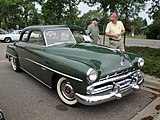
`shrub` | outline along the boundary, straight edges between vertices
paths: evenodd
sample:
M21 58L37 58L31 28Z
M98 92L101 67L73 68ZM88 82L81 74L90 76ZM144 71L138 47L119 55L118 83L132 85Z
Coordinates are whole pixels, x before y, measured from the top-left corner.
M146 34L147 39L160 39L160 25L152 24L153 25L149 25L145 33L145 36Z
M126 51L129 52L131 52L139 55L143 57L145 61L145 64L143 68L142 69L143 72L147 74L155 76L159 78L160 78L160 47L159 49L146 47L126 47Z

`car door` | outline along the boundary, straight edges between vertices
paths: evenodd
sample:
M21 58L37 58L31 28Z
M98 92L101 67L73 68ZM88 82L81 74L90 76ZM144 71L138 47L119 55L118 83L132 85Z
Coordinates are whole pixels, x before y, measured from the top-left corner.
M20 39L22 40L15 45L17 45L18 57L19 57L20 67L25 71L34 77L38 78L39 79L40 79L40 75L41 69L40 63L42 58L42 54L44 50L45 46L45 44L42 34L40 30L32 30L30 31L26 31ZM28 32L28 34L26 33Z

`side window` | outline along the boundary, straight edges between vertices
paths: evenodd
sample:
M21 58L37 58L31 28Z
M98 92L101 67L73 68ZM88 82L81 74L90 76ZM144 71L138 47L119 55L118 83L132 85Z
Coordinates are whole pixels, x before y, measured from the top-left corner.
M44 40L42 36L42 33L41 32L36 30L37 31L32 31L30 34L29 41L27 42L34 44L40 45L44 45L45 41L44 43Z
M26 42L27 40L27 36L28 38L29 31L25 31L23 34L22 38L21 36L21 41Z

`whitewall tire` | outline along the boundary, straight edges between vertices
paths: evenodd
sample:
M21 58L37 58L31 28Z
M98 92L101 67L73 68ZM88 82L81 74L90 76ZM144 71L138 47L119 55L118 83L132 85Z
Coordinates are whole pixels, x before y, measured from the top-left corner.
M57 89L57 93L60 99L66 104L71 106L76 104L77 102L78 101L74 98L74 94L75 94L73 89L69 82L68 83L67 78L63 77L62 77L58 80L56 88Z

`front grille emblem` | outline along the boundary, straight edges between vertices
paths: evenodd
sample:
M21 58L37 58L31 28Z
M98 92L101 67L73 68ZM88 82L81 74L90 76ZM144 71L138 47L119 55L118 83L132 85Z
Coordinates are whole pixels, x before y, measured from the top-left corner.
M124 62L122 61L119 63L123 66L124 66Z

